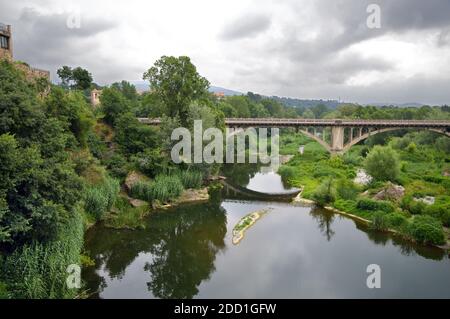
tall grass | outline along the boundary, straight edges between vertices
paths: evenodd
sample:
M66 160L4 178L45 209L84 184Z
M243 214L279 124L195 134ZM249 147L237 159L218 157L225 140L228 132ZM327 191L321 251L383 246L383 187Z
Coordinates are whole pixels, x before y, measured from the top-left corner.
M68 266L72 264L80 265L80 254L83 244L83 236L84 232L82 220L80 212L77 212L59 229L57 238L47 243L39 243L35 242L18 249L11 254L5 257L2 267L3 281L7 284L9 294L11 298L31 298L38 299L61 298L73 298L77 293L76 289L69 289L66 284L66 279L68 275L66 271Z
M185 170L183 171L179 171L174 175L178 176L182 183L185 189L191 188L196 189L201 187L203 182L203 176L202 172L194 170Z
M131 197L135 198L149 202L151 202L153 198L152 197L152 183L150 182L145 182L139 181L132 185L130 192Z
M164 202L175 199L180 196L184 189L183 184L179 177L175 175L158 175L153 181L151 189L151 193L152 199L155 199Z
M181 179L177 173L172 175L158 175L153 181L149 182L138 182L132 186L130 194L132 197L150 202L153 200L158 200L162 202L166 202L175 199L180 196L184 189ZM189 180L189 182L195 182L195 180Z
M99 220L103 217L104 213L110 210L116 199L120 188L119 182L117 180L110 177L106 177L103 183L93 186L88 187L85 193L85 210L97 220Z

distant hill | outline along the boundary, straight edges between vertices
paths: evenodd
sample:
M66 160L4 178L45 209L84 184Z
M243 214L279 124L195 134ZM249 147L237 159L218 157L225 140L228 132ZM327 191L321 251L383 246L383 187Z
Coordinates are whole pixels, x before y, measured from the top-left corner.
M285 106L296 107L301 107L308 108L313 107L319 104L323 104L328 107L327 108L331 109L335 109L340 103L336 100L321 100L323 99L316 100L302 99L292 98L273 96L271 98L285 105Z
M210 86L209 91L213 93L224 93L225 96L244 95L242 94L244 93L236 91L220 87L214 86Z
M382 106L393 106L402 108L411 107L420 107L424 105L423 103L412 102L408 103L381 103L377 102L379 103L369 103L364 105L368 106L367 105L373 106L377 106L381 107Z

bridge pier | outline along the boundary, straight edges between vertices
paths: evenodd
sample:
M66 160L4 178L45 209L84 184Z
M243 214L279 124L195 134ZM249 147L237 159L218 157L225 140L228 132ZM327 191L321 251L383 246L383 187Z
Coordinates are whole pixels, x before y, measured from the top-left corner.
M344 127L340 126L333 126L331 132L331 153L334 154L338 154L343 152L344 146Z

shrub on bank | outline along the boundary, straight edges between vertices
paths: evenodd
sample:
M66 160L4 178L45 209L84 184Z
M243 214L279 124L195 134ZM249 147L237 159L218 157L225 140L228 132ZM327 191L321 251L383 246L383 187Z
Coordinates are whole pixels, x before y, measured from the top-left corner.
M450 203L445 204L441 204L437 203L436 204L429 206L425 208L425 214L433 217L441 221L444 226L449 227L450 227Z
M386 213L382 211L376 211L372 216L372 221L371 228L376 230L383 231L388 229L389 227L389 225L386 217Z
M386 213L391 213L395 211L395 207L391 202L385 201L380 201L374 200L367 198L362 198L357 201L357 208L361 210L378 211L382 211Z
M386 219L386 220L389 227L396 229L398 229L406 224L407 220L407 217L399 213L394 213L396 212L385 215Z
M335 201L336 196L336 192L331 179L329 179L322 182L319 186L312 194L312 198L318 205L323 206L327 204Z
M424 244L431 244L440 245L445 243L445 236L443 231L441 222L433 217L425 215L419 215L414 217L412 221L408 226L407 231L410 236L419 243Z
M356 186L351 180L341 179L337 182L337 184L336 188L338 197L345 200L353 200L357 197L358 193L358 190Z
M292 178L294 178L295 174L295 170L294 168L290 166L285 165L283 166L282 166L278 169L278 173L281 177L284 182L289 183Z

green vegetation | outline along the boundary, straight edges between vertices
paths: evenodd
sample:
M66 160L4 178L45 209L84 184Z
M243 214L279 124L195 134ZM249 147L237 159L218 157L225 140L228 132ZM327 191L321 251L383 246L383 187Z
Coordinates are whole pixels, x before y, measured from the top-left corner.
M162 202L166 202L175 199L180 196L183 190L184 190L183 185L179 177L175 175L165 176L167 175L158 175L155 179L153 183L152 182L151 193L152 199L158 200Z
M384 147L376 145L370 152L367 157L365 161L365 168L368 174L372 176L375 180L384 181L388 180L391 181L396 181L400 173L400 164L397 155L394 150L388 147ZM408 149L405 151L410 152Z
M74 298L78 292L67 288L65 281L69 264L92 265L89 256L81 256L84 228L100 220L110 227L142 227L142 217L150 211L150 204L135 208L129 202L128 196L146 201L173 202L186 188L200 188L205 177L218 172L220 166L212 164L173 163L170 157L172 129L183 125L191 130L195 120L202 119L204 130L211 127L224 128L224 117L290 117L323 118L450 119L449 108L424 106L420 108L368 107L348 104L332 109L322 102L307 108L293 106L290 100L264 97L250 92L245 95L219 98L208 92L209 82L199 74L188 57L169 57L163 56L143 76L151 83L152 91L139 95L132 84L122 81L103 88L92 82L92 76L85 68L64 66L56 72L63 82L55 86L42 79L30 80L11 62L0 60L0 297L25 298ZM450 225L450 180L447 174L450 170L450 140L427 132L400 131L378 134L365 141L365 145L354 146L345 156L330 156L318 143L287 128L281 134L282 154L296 154L290 162L278 171L286 183L303 188L303 196L373 221L373 227L380 230L391 228L423 244L440 244L446 242L441 227ZM385 181L392 181L405 187L405 195L398 199L374 200L374 195L389 185ZM352 183L357 170L363 167L374 177L374 182L363 186ZM152 127L139 123L136 117L161 116L161 127ZM99 108L93 109L89 103L90 89L102 89ZM131 186L125 182L132 170L146 176L145 181L139 181ZM428 197L435 199L433 204L422 203ZM304 154L298 154L299 145L304 145ZM119 193L121 185L129 194Z
M427 244L434 244L439 245L445 243L445 239L444 234L442 230L442 225L439 221L432 217L424 215L425 216L415 216L412 220L408 227L408 232L414 240L420 243Z
M68 266L73 264L80 265L80 254L84 236L83 226L80 214L75 214L59 231L59 233L54 240L44 243L34 242L23 246L7 256L3 262L1 270L2 275L1 280L6 283L9 297L14 298L74 298L76 294L76 289L69 289L66 284Z
M92 76L86 69L63 66L57 73L62 82L58 86L39 80L29 82L21 71L7 61L1 61L0 72L0 199L0 296L17 298L70 298L76 296L77 290L68 290L65 281L68 264L89 265L89 256L80 256L83 240L83 225L89 226L102 219L110 227L140 227L142 218L149 210L149 204L134 209L123 196L119 196L120 186L130 171L135 170L150 177L150 183L134 185L129 194L147 201L169 202L175 200L185 188L200 188L203 182L203 177L218 169L212 165L174 164L170 159L170 135L173 127L181 122L191 125L195 119L203 119L206 127L223 127L223 115L215 106L216 100L207 92L208 82L198 74L187 57L163 57L145 74L155 90L142 96L137 94L135 87L124 80L102 89L99 108L94 110L88 103L91 89L101 89L92 80ZM160 129L138 123L136 116L146 111L155 112L166 119ZM168 94L175 90L177 94Z
M294 158L280 168L279 172L284 182L296 187L304 187L303 197L314 200L320 205L330 205L337 209L371 221L371 228L383 231L390 229L396 231L406 237L423 244L442 244L446 242L443 226L450 226L450 179L448 175L450 168L450 160L448 150L449 138L441 137L435 133L409 130L380 133L369 138L360 145L355 145L344 155L330 156L320 144L291 130L282 130L280 154L294 154ZM449 119L449 108L426 107L410 109L400 109L388 107L379 108L352 106L347 105L321 116L327 117L360 118L411 118L415 119L432 118ZM379 193L393 186L390 182L404 186L404 194L386 196L383 200L373 198ZM367 185L356 185L353 181L358 169L365 169L374 179ZM424 203L427 197L433 198L435 203ZM304 154L299 154L299 145L304 145Z
M116 200L120 187L119 183L117 180L107 177L104 182L100 184L87 187L85 191L85 208L86 212L90 214L97 221L102 219L105 213L107 213L111 209L113 205Z

